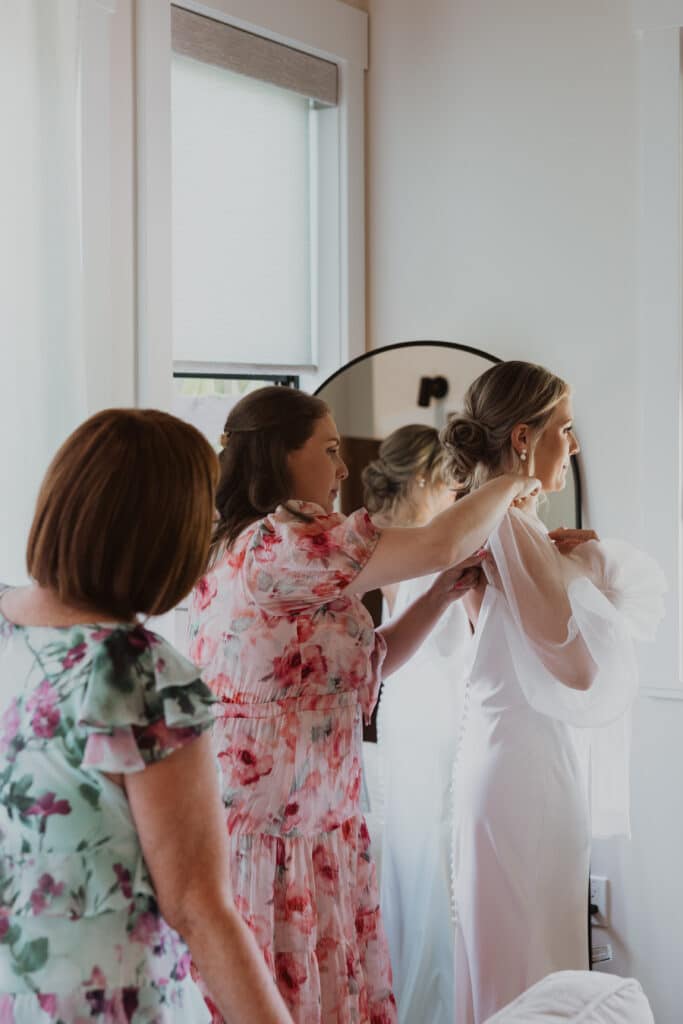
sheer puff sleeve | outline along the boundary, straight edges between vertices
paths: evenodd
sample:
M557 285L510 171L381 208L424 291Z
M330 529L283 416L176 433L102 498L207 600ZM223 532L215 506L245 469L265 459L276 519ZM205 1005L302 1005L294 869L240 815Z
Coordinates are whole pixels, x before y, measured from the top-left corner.
M259 522L250 540L245 553L243 576L247 590L255 603L268 612L276 614L292 614L332 601L346 589L370 558L381 535L364 508L346 517L335 513L325 515L318 506L302 502L290 502L296 511L306 516L300 518L284 507Z
M638 679L633 639L652 638L663 611L664 576L651 558L621 541L587 542L566 557L560 554L549 539L544 526L537 519L517 510L511 510L489 542L494 564L488 571L490 584L504 596L506 637L517 678L531 708L586 732L577 736L578 747L590 745L590 788L594 835L629 834L628 782L631 706L637 693Z
M164 758L195 738L212 725L214 697L199 677L196 667L176 652L167 641L140 626L105 630L94 654L78 707L77 724L86 733L82 767L115 774L136 772Z

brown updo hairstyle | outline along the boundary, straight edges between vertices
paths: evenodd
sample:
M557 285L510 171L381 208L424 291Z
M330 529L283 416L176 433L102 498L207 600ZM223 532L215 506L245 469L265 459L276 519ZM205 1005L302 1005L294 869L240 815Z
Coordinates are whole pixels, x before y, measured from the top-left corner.
M426 486L447 482L449 475L447 470L445 454L436 429L428 425L410 424L396 429L381 443L377 457L364 468L361 475L364 494L364 503L369 512L389 521L411 521L416 513L413 505L417 480L421 478Z
M209 443L195 427L159 410L109 409L92 415L66 439L51 462L40 488L27 546L27 569L38 584L52 588L64 603L96 610L121 621L131 621L137 614L156 615L170 610L190 591L205 568L210 542L218 461Z
M525 423L537 436L547 423L556 405L570 391L567 384L542 366L522 361L507 361L496 364L479 376L470 386L465 395L462 411L452 416L440 436L448 455L452 473L462 483L464 492L474 489L489 479L515 466L511 441L512 430L517 424Z
M312 435L317 421L329 414L329 408L321 399L296 389L280 386L268 386L246 395L233 408L228 415L221 440L223 448L220 454L220 477L216 495L216 506L219 518L212 537L211 554L212 560L223 545L231 547L244 528L295 496L291 492L291 482L287 460L290 453L301 448Z

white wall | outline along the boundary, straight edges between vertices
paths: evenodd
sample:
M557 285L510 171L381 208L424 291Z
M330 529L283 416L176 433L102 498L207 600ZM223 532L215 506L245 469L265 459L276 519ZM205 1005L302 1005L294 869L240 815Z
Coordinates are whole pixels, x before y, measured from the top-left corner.
M368 341L373 346L414 338L456 340L507 357L540 361L573 383L586 486L588 523L603 533L640 541L637 333L637 246L638 208L637 41L624 0L370 0L370 67L368 77ZM613 970L638 976L649 994L658 1024L674 1024L683 1018L683 976L679 964L683 941L683 798L683 702L642 698L636 711L633 766L633 840L598 844L593 868L612 879Z

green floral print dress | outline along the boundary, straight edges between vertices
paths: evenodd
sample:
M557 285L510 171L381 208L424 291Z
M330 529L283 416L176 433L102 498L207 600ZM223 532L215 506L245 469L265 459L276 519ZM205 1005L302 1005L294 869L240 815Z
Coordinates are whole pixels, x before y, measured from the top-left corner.
M197 737L211 725L213 697L198 677L197 670L164 640L140 626L79 625L61 628L16 626L0 615L0 1024L204 1024L209 1014L190 974L190 955L184 943L161 917L124 790L105 775L141 771Z

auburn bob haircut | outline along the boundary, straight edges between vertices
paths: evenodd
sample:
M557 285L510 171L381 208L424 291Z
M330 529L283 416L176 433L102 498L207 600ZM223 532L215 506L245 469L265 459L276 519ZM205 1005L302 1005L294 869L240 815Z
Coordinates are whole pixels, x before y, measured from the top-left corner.
M93 609L125 622L140 614L161 614L173 608L191 589L207 564L219 463L213 449L197 429L171 415L156 410L112 409L94 414L68 437L50 464L40 490L27 547L27 572L41 585L52 588L64 602Z

